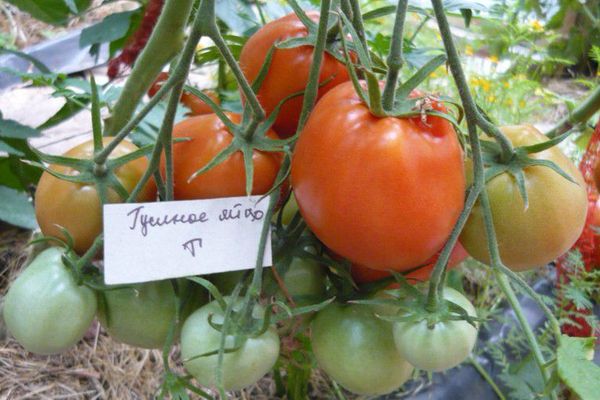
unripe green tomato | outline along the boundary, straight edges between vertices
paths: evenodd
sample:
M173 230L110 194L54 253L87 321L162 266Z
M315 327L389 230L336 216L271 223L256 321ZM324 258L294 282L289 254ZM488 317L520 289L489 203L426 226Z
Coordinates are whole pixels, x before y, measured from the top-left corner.
M503 264L515 271L521 271L544 266L569 250L581 234L586 219L588 203L586 185L581 174L575 165L556 146L546 150L528 155L533 159L551 161L571 177L574 182L568 180L547 166L529 166L523 169L525 184L528 196L528 205L526 209L515 178L506 171L489 180L486 184L500 256ZM484 220L483 209L478 201L474 207L464 227L460 237L461 243L471 256L486 264L490 263ZM502 131L515 146L527 146L541 143L549 139L531 125L501 127ZM467 163L467 178L471 176L470 167Z
M118 341L134 346L151 349L156 348L162 348L165 343L170 327L174 320L177 303L171 282L167 280L136 284L125 288L107 290L99 294L98 319L111 336ZM180 279L180 295L187 300L179 320L184 321L187 316L206 301L206 293L199 286L188 280Z
M63 249L52 247L42 251L11 285L5 298L3 313L7 329L26 350L39 354L55 354L66 350L83 338L95 315L97 305L95 293L87 286L78 286L71 273L62 261Z
M394 340L399 353L412 365L423 370L435 372L446 370L462 363L470 354L475 344L478 332L476 328L465 320L452 320L436 323L431 329L425 319L417 322L394 322L393 327ZM444 291L444 298L460 306L467 311L468 315L476 318L476 310L467 298L456 290L446 287Z
M208 319L211 314L213 315L213 323L219 324L223 323L223 311L215 300L197 310L185 321L181 334L181 351L185 368L202 386L211 387L216 387L217 379L218 354L203 357L193 358L199 355L218 350L221 342L221 332L216 330L209 324ZM238 390L255 383L272 369L279 355L280 341L275 329L271 326L267 331L256 337L248 337L241 347L236 351L224 353L222 368L223 376L223 386L226 391ZM233 348L234 335L227 335L225 342L225 348ZM255 309L256 314L261 314L265 311L258 305ZM226 297L226 301L230 300Z
M357 394L370 395L379 395L388 393L398 388L411 377L413 368L397 351L394 342L391 323L374 316L374 308L364 305L351 305L331 304L319 312L311 324L311 341L314 354L320 367L333 379L345 388Z

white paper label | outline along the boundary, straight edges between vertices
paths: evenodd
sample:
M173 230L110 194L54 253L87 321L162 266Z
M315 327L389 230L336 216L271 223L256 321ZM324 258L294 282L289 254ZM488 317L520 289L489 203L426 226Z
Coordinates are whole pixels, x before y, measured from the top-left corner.
M260 237L268 205L268 199L259 202L260 196L199 200L145 203L111 204L104 205L104 275L106 284L136 283L180 277L253 268L256 262ZM272 266L270 230L263 258L263 266Z

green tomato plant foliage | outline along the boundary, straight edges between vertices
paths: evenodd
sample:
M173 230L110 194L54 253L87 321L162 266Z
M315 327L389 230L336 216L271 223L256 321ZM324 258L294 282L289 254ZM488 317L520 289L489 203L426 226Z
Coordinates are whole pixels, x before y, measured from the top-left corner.
M5 299L3 310L4 318L8 330L26 350L39 354L54 354L67 350L81 339L89 327L95 315L97 304L94 291L87 287L78 285L62 260L65 251L52 247L40 253L11 285Z
M417 368L428 371L439 372L456 366L464 361L470 354L475 344L478 331L473 325L463 319L454 320L441 318L439 322L430 322L425 319L415 321L397 322L393 323L393 335L397 350L407 361ZM443 295L444 299L462 308L472 317L476 317L475 309L469 300L459 292L451 288L445 287ZM450 316L458 317L458 314L450 312Z
M218 303L214 301L196 310L184 323L181 334L181 350L185 368L202 385L208 387L216 387L219 370L219 350L222 337L220 332L212 326L208 318L212 316L212 324L223 324L223 312ZM241 389L254 383L272 369L279 355L280 343L276 330L270 326L267 330L255 337L248 337L237 344L235 335L228 335L225 339L225 351L221 367L223 388L228 391ZM264 314L264 309L258 306L253 311L256 315Z
M376 317L372 308L366 305L351 305L331 304L317 314L311 325L311 339L314 355L320 367L333 379L345 388L357 394L370 395L378 395L388 393L398 388L411 377L413 368L398 352L394 343L391 323Z

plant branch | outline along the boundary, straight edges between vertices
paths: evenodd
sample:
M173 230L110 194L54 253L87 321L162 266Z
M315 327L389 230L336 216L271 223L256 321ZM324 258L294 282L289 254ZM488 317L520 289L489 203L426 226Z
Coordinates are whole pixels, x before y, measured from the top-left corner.
M137 60L113 110L112 114L106 121L105 136L113 136L125 126L134 112L139 102L165 64L175 56L179 51L184 38L184 33L194 0L167 0L155 27L146 45Z
M557 125L545 134L549 137L553 138L567 132L579 123L587 121L592 117L594 113L600 110L600 85L598 85L584 101L580 104L567 116L557 123Z
M394 98L396 85L398 80L399 72L403 65L403 34L408 4L408 0L399 0L396 10L396 15L394 24L393 33L390 45L390 49L387 61L388 68L385 85L382 97L382 103L384 110L389 111L394 107Z

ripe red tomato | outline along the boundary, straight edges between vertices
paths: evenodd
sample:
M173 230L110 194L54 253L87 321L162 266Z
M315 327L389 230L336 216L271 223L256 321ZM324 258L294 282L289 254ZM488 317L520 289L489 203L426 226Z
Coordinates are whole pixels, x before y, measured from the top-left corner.
M313 46L301 46L295 48L274 50L268 72L258 92L258 98L266 113L270 114L281 101L286 97L297 92L305 90L313 57ZM254 82L265 60L270 49L277 43L291 38L307 36L307 29L294 13L268 23L251 36L242 49L240 56L240 65L247 79ZM287 101L282 107L273 127L280 137L285 138L293 135L296 130L302 106L303 96L299 96ZM350 79L345 66L330 55L325 52L320 72L319 83L331 79L326 85L320 87L318 93L318 99L337 85ZM317 22L320 14L309 11L308 16Z
M180 100L181 103L191 110L187 115L191 116L209 114L214 112L209 105L193 94L183 90ZM167 80L169 76L169 74L165 72L161 72L156 79L148 91L148 95L152 97L159 91L162 86L163 82ZM212 99L215 103L220 104L220 100L217 94L213 91L207 90L203 90L204 93Z
M102 214L100 200L95 185L75 183L59 179L44 171L39 181L35 195L35 208L37 220L44 235L52 236L65 239L62 231L58 226L65 228L73 238L75 251L80 254L84 253L92 244L95 239L102 231ZM127 191L131 192L147 168L148 163L146 157L142 157L129 162L114 171L116 176ZM94 152L93 141L91 140L74 147L65 153L64 156L85 159L92 159ZM150 180L136 199L141 202L156 200L156 187L154 181ZM133 143L126 140L118 145L109 158L116 158L132 152L138 149ZM72 168L59 165L51 165L51 169L63 174L74 175L79 172ZM123 201L114 190L110 189L108 193L108 202L113 203ZM106 146L113 138L104 136L103 142Z
M442 118L433 116L408 118L376 117L360 99L351 82L336 86L318 102L297 142L293 156L291 176L293 190L301 212L309 227L326 246L351 261L374 269L404 271L424 263L434 255L445 243L463 207L465 188L465 181L462 150L456 134L450 123ZM440 103L433 102L434 109L446 111Z
M241 196L245 195L245 172L243 156L240 151L230 155L227 159L210 170L198 176L189 183L188 178L208 163L222 150L231 143L233 136L218 117L214 113L201 116L191 117L180 122L174 126L173 138L188 138L192 140L176 143L173 147L174 190L174 199L183 200ZM272 187L279 169L282 159L281 154L273 152L264 152L255 150L253 154L254 169L252 194L264 194ZM239 123L241 116L229 113L229 118L235 123ZM161 161L161 175L165 176L165 162L164 155ZM269 129L266 136L276 139L276 134Z
M391 274L387 271L371 269L354 263L351 268L351 274L356 283L367 283L382 279L390 276ZM424 281L428 280L436 262L439 256L439 253L433 257L422 267L405 275L409 283L414 283L418 281ZM451 253L448 263L448 270L456 266L461 262L468 257L468 254L462 245L457 242Z

